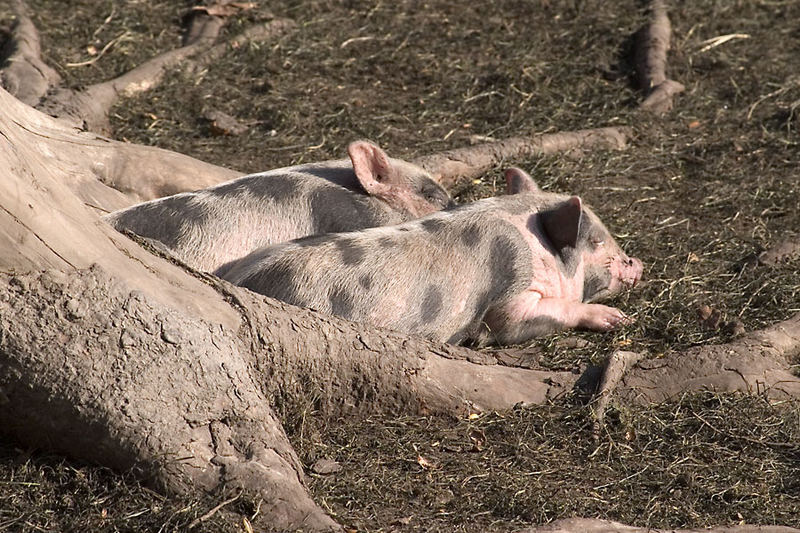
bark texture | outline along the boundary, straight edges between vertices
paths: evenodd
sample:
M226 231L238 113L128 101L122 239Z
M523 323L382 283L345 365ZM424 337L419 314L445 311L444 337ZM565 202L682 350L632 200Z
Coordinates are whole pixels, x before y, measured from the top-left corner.
M258 494L266 504L264 525L281 529L304 527L315 530L336 529L337 525L314 504L303 487L301 465L244 359L239 354L239 340L234 333L211 322L193 318L150 300L144 293L132 290L97 266L67 273L55 269L26 275L1 275L0 280L0 423L5 431L23 442L122 470L135 469L167 491L241 489Z
M0 118L6 141L15 147L9 155L17 160L17 169L35 173L41 172L46 176L58 173L58 183L65 185L87 205L103 213L126 207L136 202L214 184L238 176L242 173L213 165L176 153L156 148L115 141L90 132L84 132L64 124L25 105L5 91L0 91L0 105L4 111ZM28 168L20 158L22 148L29 148L35 155ZM8 159L1 164L10 164ZM25 125L20 127L15 121Z
M36 105L52 86L57 85L61 80L61 76L41 59L41 45L38 33L29 15L27 7L21 0L14 0L12 4L17 17L11 36L4 48L0 53L0 58L4 59L6 64L0 71L0 82L8 91L22 102L31 106Z

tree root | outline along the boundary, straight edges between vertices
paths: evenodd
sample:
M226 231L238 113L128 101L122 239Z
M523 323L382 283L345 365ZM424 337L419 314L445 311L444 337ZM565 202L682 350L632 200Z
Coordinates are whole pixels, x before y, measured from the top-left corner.
M166 72L179 66L194 69L202 68L219 57L229 47L228 43L213 46L224 24L223 18L206 14L200 11L193 12L183 45L179 48L161 54L114 79L92 85L82 89L56 88L61 77L42 61L38 33L27 13L27 9L23 0L15 0L15 9L18 19L17 27L9 44L17 50L7 58L9 65L0 72L3 86L21 101L65 122L77 128L105 135L111 134L108 115L112 106L121 97L129 97L157 86ZM294 23L287 19L277 19L266 24L256 25L230 41L239 44L270 38L285 32L294 27ZM189 60L198 56L203 56L193 62Z
M640 104L640 108L658 113L665 113L673 108L673 96L684 91L685 87L678 82L668 79L666 75L667 53L670 47L671 27L664 0L653 0L650 5L651 19L650 24L638 32L636 42L635 62L638 73L641 89L647 93L645 100Z
M137 470L159 488L175 493L197 490L243 490L263 498L268 507L261 509L269 527L284 529L308 528L314 531L336 529L336 524L311 500L303 484L301 465L261 390L260 382L240 355L240 343L235 332L183 314L151 300L139 291L132 291L100 267L66 273L52 270L28 275L5 275L0 286L0 419L4 431L23 442L121 470Z
M648 527L635 527L608 520L581 518L570 518L556 521L547 525L527 528L517 533L800 533L800 529L782 526L758 526L746 525L726 526L697 529L655 529Z
M41 97L58 82L57 74L43 81L34 79L33 75L49 71L41 60L36 29L25 13L23 0L16 0L20 13L21 43L31 43L23 49L27 62L19 62L19 69L30 63L38 67L26 67L24 76L8 67L2 71L4 80L19 93L33 91L27 100L36 101L39 109L75 128L105 134L109 133L108 112L119 97L132 95L156 86L166 71L180 65L192 71L200 70L219 57L233 43L239 45L274 37L295 28L294 22L288 19L278 19L249 28L228 43L213 45L223 24L222 18L199 13L194 15L184 46L157 56L115 79L93 85L81 90L57 89L41 102ZM105 211L116 210L136 202L207 187L238 176L243 173L205 164L177 154L134 145L123 146L107 139L82 140L97 150L93 171L100 182L126 195L129 199L111 193L92 181L83 181L76 190L87 203ZM503 160L570 151L602 148L623 149L630 132L628 128L600 128L509 139L420 157L415 162L439 177L442 186L451 187L459 181L477 177ZM135 175L127 170L132 167L140 169ZM138 164L145 159L148 164Z
M599 391L596 395L592 409L595 420L593 432L597 438L604 427L605 413L614 391L622 378L629 369L642 359L642 354L636 352L620 351L616 351L608 359L599 387Z
M0 428L22 441L120 469L136 468L169 491L218 490L253 492L264 498L260 526L265 529L341 530L306 494L301 466L270 406L287 407L295 397L312 398L321 416L383 411L391 413L458 412L508 408L517 403L542 403L573 388L577 375L503 367L485 354L360 325L267 299L208 276L194 276L144 251L103 224L86 203L108 211L136 198L147 199L181 190L217 183L238 173L151 148L126 145L73 130L29 108L0 89L0 176L0 228L0 412ZM693 389L746 390L777 398L800 395L800 380L786 370L790 358L800 352L800 314L786 321L723 346L699 347L628 369L635 357L618 351L609 361L595 410L600 424L612 392L632 401L659 401ZM624 147L626 130L614 128L507 140L418 159L451 187L458 179L474 177L502 160L577 148ZM204 31L191 32L195 42L98 87L95 101L101 109L110 98L152 86L166 70L210 48L221 23L209 16ZM612 522L572 518L533 531L641 531ZM648 90L670 85L664 75L666 47L646 63L655 74L661 61L662 80L647 82ZM662 1L654 2L655 20L667 19ZM747 531L786 532L798 530L763 527ZM25 78L6 67L3 78ZM38 56L37 37L26 53ZM33 100L41 98L41 86L31 91ZM720 533L744 530L736 527L713 530ZM18 35L31 30L21 23Z
M119 469L137 468L169 491L232 489L258 493L266 502L261 517L269 527L321 530L338 527L312 503L302 484L302 470L270 406L288 411L293 398L312 398L321 416L374 412L403 413L447 412L463 413L508 408L517 403L541 403L571 389L577 375L510 368L493 364L494 358L471 350L379 330L277 302L208 276L196 276L150 253L101 222L64 184L86 184L95 180L93 148L100 142L88 134L73 131L0 91L0 134L6 142L0 145L0 197L7 199L0 210L0 273L0 398L0 428L23 442Z
M519 404L543 404L571 391L579 376L571 372L545 371L499 365L491 355L443 343L438 343L388 330L366 326L272 300L205 274L205 279L237 306L247 327L240 330L240 336L247 334L253 356L252 366L272 376L263 385L265 394L278 406L290 406L299 398L314 398L315 411L324 418L375 413L406 414L442 413L464 415L471 413L507 409Z
M669 354L662 358L642 361L623 377L617 388L617 394L625 401L644 403L654 403L670 400L685 392L708 389L719 392L741 391L753 394L760 394L772 399L800 398L800 378L791 372L790 367L793 358L800 354L800 313L792 317L763 330L751 332L727 344L694 347L684 352Z
M92 133L77 131L62 122L25 105L0 88L0 106L5 111L0 117L0 131L16 146L32 146L45 143L53 147L50 156L31 150L29 160L21 159L21 163L48 174L58 173L59 186L66 185L87 205L102 213L117 210L137 202L183 191L206 187L240 176L240 172L213 165L167 150L111 140ZM10 158L20 158L13 153ZM21 127L15 120L25 125Z
M446 188L451 188L459 182L477 177L501 162L538 155L544 155L575 150L608 149L620 150L625 148L627 138L630 134L630 129L623 127L609 127L551 134L537 135L527 137L514 137L499 141L417 157L413 162L435 175L440 184Z
M31 19L28 15L28 9L22 0L14 0L13 9L17 18L16 24L6 48L0 62L7 64L0 71L0 82L9 92L22 102L31 106L37 105L51 87L58 84L61 79L60 75L41 59L41 46L38 33Z
M210 64L216 61L228 50L233 47L239 47L254 43L276 38L296 28L296 24L292 19L284 18L277 18L265 23L258 24L246 29L237 36L230 38L228 42L216 44L191 62L186 68L188 73L197 72L205 68Z

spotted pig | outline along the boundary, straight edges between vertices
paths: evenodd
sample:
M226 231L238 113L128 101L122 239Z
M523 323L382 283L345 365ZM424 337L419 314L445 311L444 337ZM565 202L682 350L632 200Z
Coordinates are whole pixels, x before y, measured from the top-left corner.
M389 157L380 147L365 141L355 141L348 146L349 159L322 162L278 169L246 176L202 190L179 194L146 202L106 215L105 220L121 231L125 230L163 243L181 260L196 269L210 272L263 246L318 233L342 232L398 223L422 216L453 205L448 193L423 169L410 163Z
M611 330L629 321L622 311L593 301L635 284L643 274L641 261L626 256L597 216L578 197L542 192L525 172L517 168L506 171L508 195L479 201L402 224L347 233L314 236L260 249L217 273L225 279L271 297L356 321L416 334L440 341L512 344L525 342L533 337L569 328Z

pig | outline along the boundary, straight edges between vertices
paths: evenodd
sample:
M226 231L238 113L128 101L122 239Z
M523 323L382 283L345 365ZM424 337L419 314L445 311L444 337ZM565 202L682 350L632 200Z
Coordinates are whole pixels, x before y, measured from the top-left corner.
M195 269L210 272L261 247L313 234L350 231L374 226L395 224L425 215L454 205L448 193L422 168L402 160L391 158L379 147L366 141L355 141L348 146L349 159L322 162L284 168L245 176L199 191L178 194L142 203L106 215L104 219L118 230L131 232L162 243L179 259Z
M224 279L276 299L349 319L455 344L522 344L531 338L575 327L607 332L631 321L621 310L592 302L636 284L642 276L642 262L626 256L597 216L579 197L542 192L526 172L514 167L506 171L507 195L478 201L401 224L346 233L312 236L258 250L216 273Z

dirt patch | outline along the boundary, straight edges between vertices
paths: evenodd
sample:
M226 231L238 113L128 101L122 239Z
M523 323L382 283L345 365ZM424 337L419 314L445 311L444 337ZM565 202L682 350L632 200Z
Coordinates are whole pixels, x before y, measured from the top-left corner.
M585 408L566 405L519 409L469 420L417 418L389 419L375 418L355 424L345 421L330 425L317 445L307 446L309 463L323 456L341 463L343 471L330 475L312 475L312 488L316 495L333 508L341 522L362 531L392 524L423 531L512 531L527 523L540 523L571 516L601 517L644 526L665 528L739 523L794 523L800 508L796 480L799 452L797 410L779 411L756 397L701 395L683 397L678 403L643 409L612 410L607 431L599 442L593 438L592 419ZM370 496L378 491L380 500Z
M298 29L269 42L234 48L199 74L171 73L160 88L120 103L111 115L115 137L159 146L246 172L344 155L345 144L362 137L378 142L392 155L409 158L493 138L614 125L634 126L635 139L625 152L595 152L578 158L551 156L508 163L528 170L546 190L577 193L593 206L629 254L645 263L645 283L613 303L637 318L636 324L617 333L557 335L532 343L544 368L575 369L619 349L642 351L649 358L731 338L730 330L707 327L696 312L703 304L719 311L726 322L737 318L749 332L786 318L800 310L799 258L791 255L770 265L742 261L779 243L800 226L797 177L800 40L796 26L800 3L683 1L670 8L674 36L667 74L687 87L664 118L637 110L640 99L628 53L630 37L645 22L646 12L636 1L532 2L509 0L471 5L446 2L283 1L264 3L229 20L226 36L273 16L294 18ZM797 405L770 406L755 396L697 394L667 405L609 411L601 441L593 440L589 412L567 397L550 406L486 415L473 421L429 418L326 422L314 419L313 410L295 415L286 423L307 467L323 456L344 466L340 473L310 477L316 499L344 523L362 530L502 530L569 516L596 516L653 527L690 527L737 522L795 525L799 522ZM131 480L103 470L30 454L5 445L0 473L0 520L14 529L180 530L220 502L164 500ZM46 60L74 87L108 79L167 49L178 46L188 2L75 2L31 1L32 13L42 34ZM504 192L501 166L454 192L464 202ZM239 135L218 135L205 117L212 111L224 112L249 128ZM222 511L194 531L241 530ZM234 502L229 508L255 514L259 502Z

